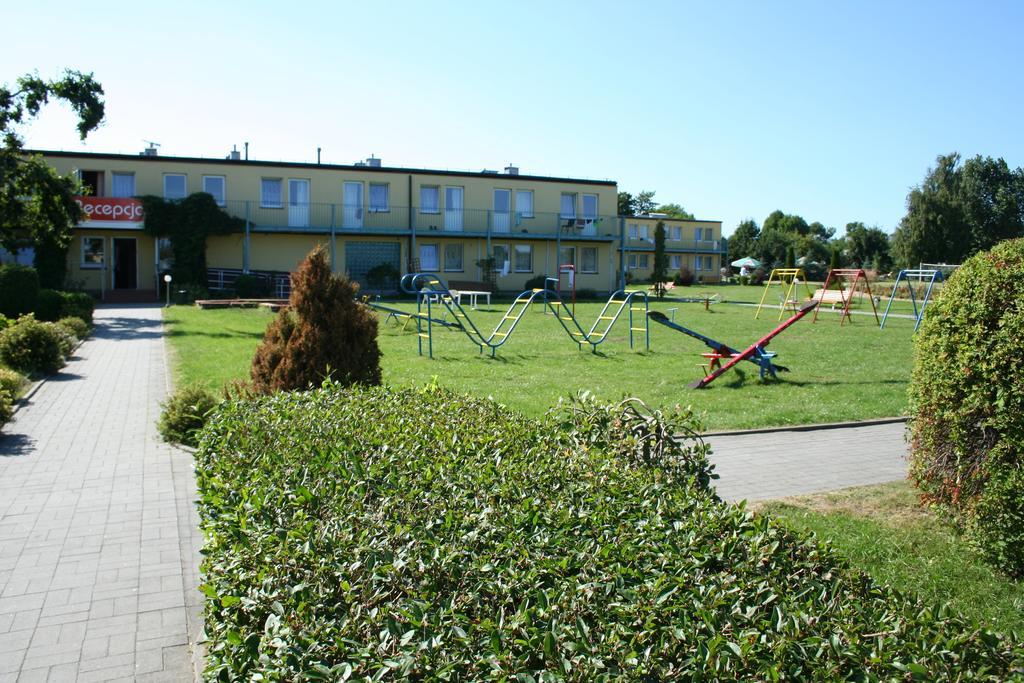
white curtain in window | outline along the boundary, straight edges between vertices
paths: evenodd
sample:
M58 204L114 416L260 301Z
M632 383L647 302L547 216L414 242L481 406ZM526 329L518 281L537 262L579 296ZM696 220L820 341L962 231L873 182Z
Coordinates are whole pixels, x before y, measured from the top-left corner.
M563 193L561 196L561 207L560 214L562 218L575 218L576 214L575 205L575 201L576 197L575 194L567 194Z
M533 191L516 191L516 203L515 207L517 215L520 217L533 217L534 213L533 206Z
M369 189L370 212L389 211L388 190L388 185L384 184L370 184Z
M458 243L454 244L447 244L445 247L445 262L444 266L446 271L450 271L463 272L463 245Z
M592 247L583 247L581 253L581 271L587 273L597 273L597 249Z
M261 205L267 207L278 207L282 206L282 181L279 179L261 179Z
M420 191L420 211L426 213L439 213L439 192L437 187L429 186L421 186Z
M598 214L598 199L597 195L589 194L584 194L582 201L582 217L585 219L595 219Z
M217 204L223 206L226 198L225 183L225 178L222 176L203 176L203 191L213 196Z
M515 272L532 272L532 246L528 245L515 245Z
M131 197L135 196L135 178L134 174L118 173L112 173L112 197Z
M438 271L438 245L420 245L420 266L423 271Z

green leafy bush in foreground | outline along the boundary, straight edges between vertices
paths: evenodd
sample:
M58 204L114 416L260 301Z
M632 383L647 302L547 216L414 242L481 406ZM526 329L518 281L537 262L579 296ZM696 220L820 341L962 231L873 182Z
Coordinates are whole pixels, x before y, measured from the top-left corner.
M198 433L206 423L208 416L219 402L212 394L202 387L188 386L176 389L162 405L162 411L157 424L158 431L164 440L170 443L181 444L195 447L198 443Z
M910 388L912 447L910 476L928 499L965 531L967 539L976 546L990 564L1015 578L1024 578L1024 367L1019 360L1024 328L1024 239L1008 240L967 260L945 285L940 297L930 306L915 342L915 363Z
M634 402L604 407L577 401L541 422L528 420L492 402L446 392L327 386L319 390L276 394L223 404L210 418L196 456L206 545L203 569L209 644L207 677L220 680L739 680L1006 679L1023 671L1024 658L1015 640L979 630L942 607L929 608L871 581L807 538L717 499L711 489L706 447L694 439L671 439L691 426L690 417L649 414Z
M64 364L65 349L68 345L65 333L51 323L38 322L31 314L18 319L16 323L0 331L0 361L9 367L27 374L36 372L49 373L57 372Z

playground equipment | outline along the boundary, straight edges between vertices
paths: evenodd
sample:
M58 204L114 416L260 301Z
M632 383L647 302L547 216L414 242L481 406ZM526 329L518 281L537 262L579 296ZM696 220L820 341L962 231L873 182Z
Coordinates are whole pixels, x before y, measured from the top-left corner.
M798 283L802 282L807 294L807 299L813 298L805 277L803 269L799 268L775 268L771 272L755 314L755 319L759 318L759 314L772 285L776 283L781 286L788 285L780 306L780 310L778 320L782 319L784 312L788 306L796 313L798 301L793 297L794 289Z
M439 325L461 331L483 352L485 347L490 349L493 357L498 349L507 342L532 303L541 303L554 314L564 330L580 349L587 343L595 353L598 346L606 340L612 328L625 310L628 316L630 348L634 348L636 332L644 332L645 348L649 350L648 299L645 293L617 291L608 299L594 324L586 332L576 318L572 310L555 291L546 288L523 291L513 302L490 334L482 332L443 281L435 275L426 273L412 273L403 276L400 285L402 290L417 296L417 312L409 313L373 302L367 302L371 306L389 313L407 316L416 321L419 354L423 355L425 341L429 357L433 357L433 325ZM644 327L638 327L634 313L644 313ZM444 317L437 317L435 308L439 309ZM447 314L451 314L454 320L447 320Z
M916 322L914 330L917 331L921 324L926 307L930 299L931 293L936 282L944 281L942 271L937 269L904 269L899 272L880 324L880 328L883 329L887 318L901 282L906 282L914 312ZM912 281L916 280L921 283L927 280L928 284L919 310Z
M773 360L777 354L766 351L766 347L773 338L802 318L818 306L817 300L811 300L803 305L795 314L772 331L742 351L738 350L671 321L662 313L654 311L648 313L648 318L677 331L682 332L703 342L713 351L701 355L710 360L707 376L687 386L690 388L704 388L735 365L743 361L751 362L759 367L760 378L764 379L767 375L776 380L778 371L789 371L786 367L775 364ZM723 359L729 359L725 365L720 364Z
M852 317L849 311L852 300L857 291L858 284L863 283L863 295L866 295L871 304L877 325L879 321L877 311L866 272L861 268L854 269L830 269L823 288L817 291L814 298L821 304L830 301L834 304L839 302L843 306L840 317L840 327L849 318L852 324ZM821 309L820 304L814 314L812 322L816 322ZM836 281L841 287L837 290L830 290L830 285ZM852 285L846 290L846 281L852 277Z

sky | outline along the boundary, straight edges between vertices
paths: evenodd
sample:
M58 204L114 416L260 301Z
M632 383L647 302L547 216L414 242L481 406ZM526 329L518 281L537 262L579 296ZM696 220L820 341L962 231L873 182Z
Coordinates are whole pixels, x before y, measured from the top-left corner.
M722 221L725 235L748 217L759 223L776 208L838 229L855 220L892 232L905 212L906 196L942 153L1003 157L1012 168L1024 165L1024 52L1020 48L1024 2L606 2L518 0L514 2L281 2L71 3L43 0L5 8L5 23L21 29L5 32L0 58L0 82L10 84L26 72L54 78L67 68L93 73L106 91L105 125L81 143L70 110L53 104L21 131L29 148L134 153L156 140L163 155L220 157L249 141L250 159L314 162L320 146L324 163L349 164L374 154L390 166L480 171L518 164L521 173L616 180L621 192L656 191L656 201L679 203L699 218Z

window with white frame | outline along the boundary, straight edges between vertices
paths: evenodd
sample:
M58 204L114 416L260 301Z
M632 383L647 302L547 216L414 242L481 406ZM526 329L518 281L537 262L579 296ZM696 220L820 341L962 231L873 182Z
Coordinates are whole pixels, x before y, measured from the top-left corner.
M641 240L648 240L648 225L644 224L639 225L638 238Z
M389 212L389 188L388 184L378 183L369 183L369 212Z
M674 270L679 270L682 265L682 256L678 254L674 254L669 256L670 268Z
M218 206L224 206L226 202L226 180L225 176L217 175L204 175L202 179L202 191L212 195Z
M261 208L282 208L283 204L282 182L282 178L261 178L261 187L260 204Z
M682 241L682 226L670 226L669 233L669 239L675 241Z
M637 239L639 234L638 229L638 224L632 223L628 225L628 235L629 239Z
M439 249L437 244L419 244L420 267L422 271L435 272L439 270Z
M704 256L704 271L712 271L712 256Z
M628 254L627 259L628 268L633 269L637 268L638 260L636 254Z
M598 195L594 194L582 194L582 216L584 219L593 220L597 218L598 212Z
M515 194L515 210L519 218L530 218L534 217L533 195L533 190L517 190Z
M436 214L440 213L439 194L439 186L420 186L420 209L421 213Z
M163 179L164 183L164 198L171 200L184 199L187 195L187 182L185 174L164 174Z
M105 262L104 256L105 248L105 238L101 237L82 237L82 248L81 267L85 269L102 268Z
M510 268L510 254L508 245L500 244L492 244L492 256L495 262L494 269L496 272L507 273Z
M576 265L576 251L575 247L563 247L559 251L559 260L557 265Z
M638 268L643 269L649 268L649 254L638 254Z
M122 173L114 172L112 175L112 197L126 198L135 196L135 177L134 173Z
M580 271L583 273L598 273L598 249L595 247L582 247L580 251Z
M576 217L576 193L562 193L560 201L560 217L564 219L572 218Z
M710 239L709 231L707 231L703 228L697 227L699 228L695 228L695 240L699 242L701 241Z
M518 273L533 273L533 249L532 245L516 244L514 250L515 256L514 267L514 271Z
M444 254L444 270L448 272L463 272L463 243L449 243L445 245Z

